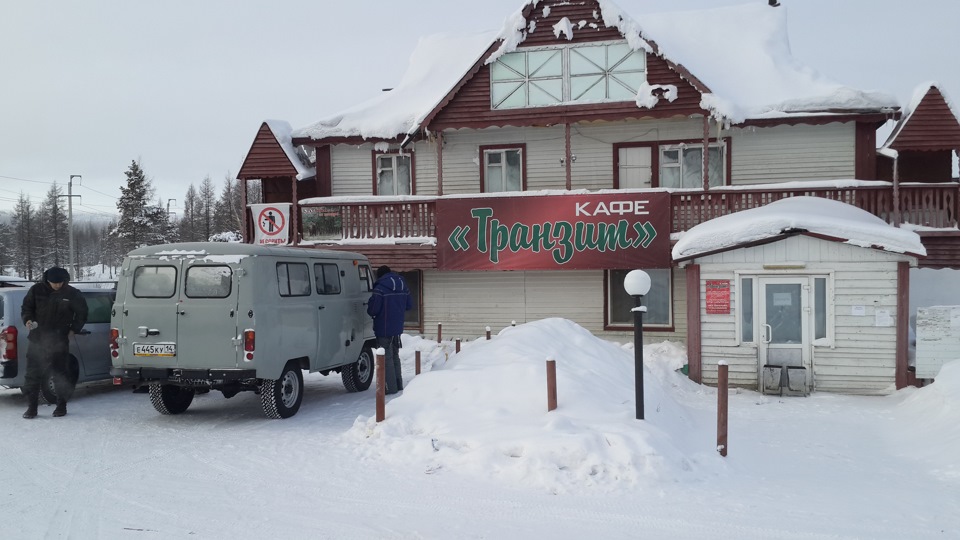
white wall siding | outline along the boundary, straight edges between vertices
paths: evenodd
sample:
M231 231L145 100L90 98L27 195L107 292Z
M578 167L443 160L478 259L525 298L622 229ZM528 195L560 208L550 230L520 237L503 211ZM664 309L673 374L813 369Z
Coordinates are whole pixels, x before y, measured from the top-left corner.
M856 136L854 123L832 123L825 125L808 125L736 128L725 131L724 135L731 135L732 177L734 185L756 184L798 180L854 178Z
M335 145L331 149L332 196L345 196L372 195L373 183L372 156L373 144L364 144L359 146L353 145Z
M603 270L500 272L441 272L428 270L423 273L424 330L427 336L436 334L437 323L442 323L444 339L474 339L484 335L486 326L490 326L494 334L514 321L518 324L553 317L570 319L596 335L619 342L630 342L633 336L632 329L620 331L604 331L604 309ZM683 324L679 333L644 331L645 342L649 343L667 340L682 341L685 337L685 310L675 308L675 317L680 314ZM681 298L675 299L675 305L684 303L681 285Z
M833 295L827 297L827 304L832 305L833 343L813 347L813 373L815 390L860 394L882 394L894 390L896 359L896 329L898 261L913 261L912 257L823 240L801 235L770 244L716 254L698 259L701 269L700 297L705 298L705 280L731 279L731 315L708 315L701 301L702 365L704 382L716 385L717 361L723 359L729 362L731 385L757 388L759 367L756 345L751 343L737 344L736 323L739 288L735 273L759 276L831 275ZM804 269L773 271L763 270L763 264L804 263ZM893 326L877 326L877 310L886 310L893 319ZM864 316L853 315L855 306L864 308Z
M417 196L436 196L438 183L437 180L437 146L435 141L422 141L416 143L413 148L414 152L416 192Z

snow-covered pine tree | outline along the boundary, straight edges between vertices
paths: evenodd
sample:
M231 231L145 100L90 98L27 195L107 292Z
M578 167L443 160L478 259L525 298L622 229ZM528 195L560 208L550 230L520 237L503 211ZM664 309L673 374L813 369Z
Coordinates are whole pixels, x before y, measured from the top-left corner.
M16 274L32 281L36 275L36 263L34 237L37 233L34 228L36 219L35 212L29 197L21 193L14 209L11 221L13 264Z
M239 189L239 181L232 179L229 173L225 176L223 188L214 208L214 228L217 238L231 237L237 239L241 238L240 231L242 227L242 206L241 193Z
M200 220L201 235L203 241L208 241L215 231L214 228L214 211L216 200L216 193L211 178L207 175L201 183L198 194L202 213Z
M120 216L116 227L111 233L111 237L117 242L123 255L140 246L163 243L167 216L165 208L158 203L155 207L149 203L154 191L150 181L137 161L133 161L125 173L127 180L127 186L120 186L121 195L117 203Z
M197 191L192 182L184 196L183 205L183 212L178 224L178 229L180 240L186 242L200 241L202 239L199 234L198 214L200 209Z
M39 222L42 226L41 235L36 241L35 245L42 255L40 259L41 267L46 268L53 266L67 267L69 263L69 247L70 243L66 202L63 196L62 189L55 181L48 191L39 210Z

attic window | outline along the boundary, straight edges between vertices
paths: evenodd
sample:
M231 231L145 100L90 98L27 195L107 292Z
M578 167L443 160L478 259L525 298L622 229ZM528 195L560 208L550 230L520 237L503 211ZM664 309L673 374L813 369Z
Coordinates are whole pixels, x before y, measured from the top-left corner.
M645 56L643 52L631 49L626 43L620 42L548 48L528 49L504 54L491 67L491 108L502 109L545 106L562 104L628 101L634 100L641 85L646 81Z

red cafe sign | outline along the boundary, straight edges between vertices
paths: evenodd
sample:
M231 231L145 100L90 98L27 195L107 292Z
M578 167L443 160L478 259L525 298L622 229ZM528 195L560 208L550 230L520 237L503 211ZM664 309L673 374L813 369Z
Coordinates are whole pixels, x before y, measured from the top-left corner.
M438 268L442 270L533 270L665 268L670 266L669 217L669 194L662 192L500 197L494 198L446 198L437 201Z

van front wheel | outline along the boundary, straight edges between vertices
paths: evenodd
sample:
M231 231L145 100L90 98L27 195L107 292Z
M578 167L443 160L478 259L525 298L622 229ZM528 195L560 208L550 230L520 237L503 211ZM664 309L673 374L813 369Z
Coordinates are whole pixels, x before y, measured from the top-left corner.
M269 379L263 379L261 383L260 392L262 407L266 416L273 419L289 418L297 413L302 401L304 386L302 374L298 364L291 360L285 366L280 378L275 380Z
M180 414L186 411L192 402L195 394L194 388L176 386L176 385L154 383L149 385L149 390L150 400L154 408L160 413L166 415L173 415Z
M342 367L341 372L342 380L345 387L348 392L355 392L364 391L370 387L373 378L374 368L374 362L372 350L368 347L364 347L361 352L357 362Z

